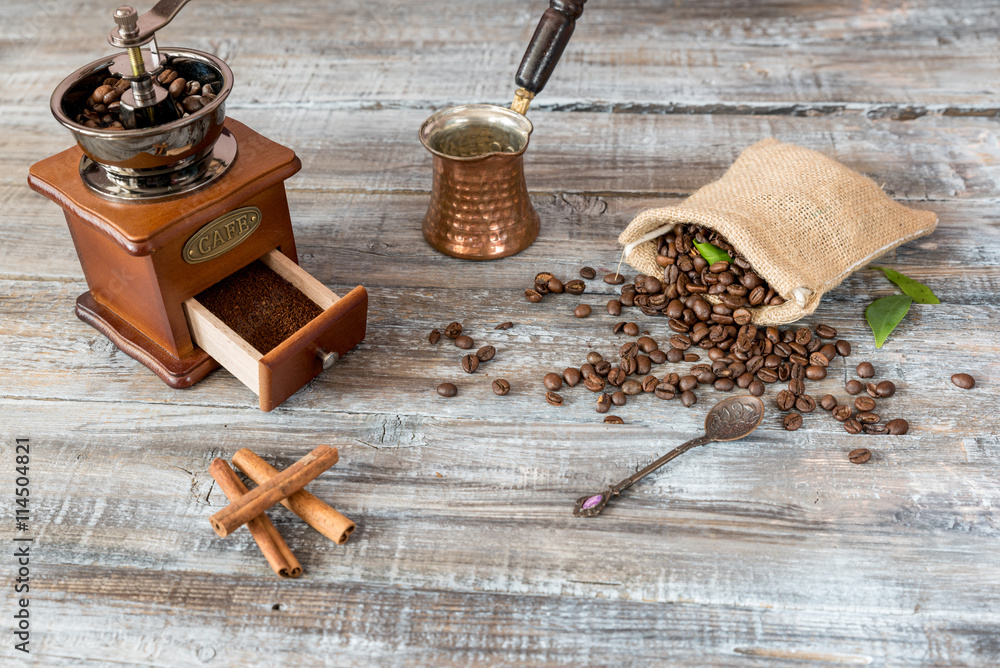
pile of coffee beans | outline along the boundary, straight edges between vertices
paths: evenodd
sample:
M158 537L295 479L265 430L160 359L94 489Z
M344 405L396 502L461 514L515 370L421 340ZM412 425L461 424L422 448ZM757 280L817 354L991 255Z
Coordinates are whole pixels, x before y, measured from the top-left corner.
M849 403L842 404L832 395L826 395L820 399L820 407L830 412L835 419L843 423L846 431L852 433L903 435L908 432L909 424L905 419L899 418L890 419L882 425L880 415L874 412L877 407L876 399L889 398L895 394L896 388L892 381L886 380L876 383L872 381L864 383L856 379L849 379L845 385L845 391L852 396L865 392L868 396L858 396L853 402L853 406ZM875 368L870 362L864 361L857 365L855 371L860 378L868 379L875 377Z
M102 84L96 88L86 100L83 108L74 120L85 127L114 130L125 129L121 121L120 112L120 98L130 87L129 79L112 76L103 80ZM197 111L215 99L220 85L209 79L188 81L173 70L165 67L156 77L158 83L168 89L171 100L176 106L178 117L185 117Z
M648 290L647 294L662 294L658 299L637 297L643 294L641 287L656 287L648 279L645 286L636 285L636 304L649 316L664 310L668 301L694 294L716 295L722 304L733 310L749 306L780 305L785 301L765 280L752 270L750 263L729 244L718 232L696 224L682 224L654 240L657 250L656 263L664 268L661 289ZM710 264L695 246L694 242L712 244L726 252L732 257L732 262L718 261Z
M564 282L550 272L540 272L535 277L533 287L525 290L525 297L529 302L538 303L542 301L545 295L567 293L573 295L582 295L587 287L583 279L574 279ZM590 313L590 306L582 305L577 307L576 317L587 317ZM581 271L581 276L593 278L597 272L589 267L584 267Z

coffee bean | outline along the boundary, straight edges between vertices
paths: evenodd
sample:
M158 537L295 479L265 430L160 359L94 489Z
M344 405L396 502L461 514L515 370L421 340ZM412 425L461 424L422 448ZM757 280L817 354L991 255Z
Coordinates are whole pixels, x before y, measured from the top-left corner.
M849 395L856 395L864 390L864 385L859 381L855 379L852 379L846 382L845 389Z
M609 415L604 418L604 422L608 424L624 424L624 420L621 417L613 415Z
M479 367L479 358L474 354L467 354L462 359L462 367L465 372L471 374L475 372Z
M828 394L823 396L820 400L819 404L824 410L831 411L835 408L837 404L837 399L832 395Z
M778 375L774 370L767 368L762 368L755 374L759 381L770 384L778 381Z
M869 397L874 398L878 398L879 396L877 386L874 382L866 382L865 385L865 390Z
M543 379L543 383L546 388L551 391L556 391L562 388L562 378L559 374L553 373L547 373Z
M619 390L611 394L611 402L616 406L624 406L627 402L627 396L623 391Z
M611 369L607 375L607 382L614 386L619 387L624 383L628 374L621 366Z
M856 370L858 377L863 378L870 378L875 375L875 371L873 365L869 362L862 362L857 365Z
M595 366L589 363L584 363L580 368L581 375L584 380L593 375L597 376Z
M754 381L754 376L749 372L745 372L738 376L736 380L736 385L742 389L748 388L750 384Z
M451 322L445 329L445 336L451 339L456 339L462 333L463 329L462 325L457 322Z
M456 346L462 349L468 349L472 348L474 344L474 340L470 337L464 334L458 336L453 340Z
M168 91L171 97L175 98L179 98L184 94L187 84L186 79L179 77L171 82L168 88Z
M751 312L745 308L738 308L733 312L732 316L737 325L745 325L751 322L752 316Z
M812 338L812 332L807 328L803 327L796 330L795 333L795 343L800 345L804 345L810 342Z
M476 354L480 362L486 362L492 360L495 356L496 351L495 347L490 345L486 345L479 349Z
M835 345L836 350L838 354L844 357L850 356L852 351L851 343L845 340L838 340Z
M667 402L677 396L677 388L668 383L660 383L653 392L659 399L662 399Z
M592 351L587 354L586 358L588 363L593 365L603 361L603 356L599 353L595 351Z
M681 403L686 407L690 407L697 403L697 397L692 391L688 390L683 392L680 397Z
M602 377L606 377L612 369L612 365L608 362L603 360L594 365L596 373Z
M700 360L700 356L696 354L692 353L687 353L683 355L683 361L688 362L696 362Z
M617 273L611 274L606 274L603 279L605 283L612 285L619 285L624 283L624 276Z
M533 282L537 284L542 283L546 284L555 276L550 272L544 271L537 274L536 275Z
M562 377L567 386L574 387L582 380L582 374L577 368L569 367L563 370Z
M819 324L816 328L816 334L820 337L824 339L831 339L837 337L837 330L830 326L823 324Z
M606 384L603 378L599 376L589 376L584 379L584 387L593 392L599 392L603 390Z
M886 434L888 430L887 426L882 424L872 423L862 425L864 433L872 435L877 435Z
M792 378L788 384L788 389L796 396L801 396L805 391L805 385L802 379L796 378Z
M549 294L548 281L539 281L534 284L533 289L541 295Z
M765 388L764 384L758 380L754 380L748 385L747 389L751 395L759 397L763 395Z
M638 345L634 342L627 342L620 347L619 352L620 357L624 359L625 358L634 357L639 353Z
M863 428L861 423L857 419L851 418L844 422L844 427L847 432L853 434L857 434L861 432Z
M576 279L566 282L565 287L566 292L573 295L580 295L585 292L586 286L582 280Z
M684 352L679 349L672 347L666 351L666 361L672 363L677 363L683 361L684 357Z
M612 333L616 335L623 333L624 328L627 323L625 321L621 321L616 323L612 326Z
M871 452L865 448L860 448L851 451L848 456L850 462L857 464L863 464L867 462L871 459ZM851 433L857 433L856 431Z
M171 69L166 68L160 72L156 79L163 85L168 85L178 77L178 73Z
M596 412L601 413L606 413L611 407L612 403L610 395L605 393L601 395L596 403L595 408Z
M789 413L783 417L783 428L789 431L794 431L798 429L802 426L803 420L802 416L797 413Z
M903 435L908 432L909 426L908 422L904 419L900 418L892 419L886 424L887 432L891 435Z
M562 396L552 391L548 391L545 395L546 401L550 404L554 406L561 406L564 400Z
M633 322L627 322L623 327L623 332L628 336L638 336L640 332L639 326Z
M876 402L870 397L861 396L861 397L856 398L854 403L857 410L863 412L873 410L876 406Z
M818 351L831 362L833 361L838 354L835 345L832 343L827 343L823 345Z
M951 376L951 380L953 384L962 389L973 389L975 386L975 379L970 375L966 373L957 373Z
M861 412L855 417L858 421L864 424L873 424L879 422L880 418L878 414L871 412Z
M609 315L616 316L620 315L622 311L622 305L620 301L616 299L610 299L607 304L607 312Z
M574 310L574 315L578 318L586 318L591 314L592 310L590 306L585 304L579 304Z
M494 327L494 330L505 330L509 329L513 327L513 322L507 321L509 322L504 322Z
M826 368L830 365L830 360L824 355L820 352L817 351L810 354L809 359L809 364Z
M510 384L507 380L503 379L495 379L492 384L492 389L495 394L499 396L505 396L509 393L510 389Z
M816 403L812 396L805 394L798 397L795 402L795 408L802 413L809 413L816 409Z
M437 388L437 393L443 397L452 397L456 396L458 391L455 384L445 382L447 383L441 383Z
M595 278L597 274L595 269L591 267L585 266L579 272L580 276L584 279L590 280Z
M896 390L895 384L891 381L886 380L879 382L876 386L876 391L879 397L886 398L893 396Z
M834 418L840 422L844 422L849 419L850 419L853 413L853 409L847 405L837 405L831 411Z
M795 404L795 396L791 391L786 389L779 392L776 398L776 402L779 410L786 411L791 410Z
M679 379L678 387L682 393L683 392L691 390L697 387L699 383L698 378L693 375L685 375Z
M541 302L543 298L541 293L536 290L530 288L525 290L524 294L528 301L533 303L537 303Z
M664 364L667 360L667 354L661 350L657 349L649 352L649 357L652 363L659 364Z
M805 377L811 380L824 380L827 376L827 369L821 366L811 365L804 369Z
M659 383L659 381L655 376L651 375L647 375L642 379L641 384L642 391L645 393L651 393L655 391L655 389Z
M636 344L643 353L648 353L658 349L658 345L656 341L650 337L646 336L643 336L637 339Z
M563 293L565 288L564 285L560 279L553 277L548 280L547 285L549 292L556 294Z
M735 385L734 381L729 378L720 378L714 382L714 388L719 391L728 392L732 390Z
M436 344L439 342L441 334L438 329L433 329L430 333L428 340L432 345Z
M650 373L651 369L651 359L646 355L637 355L634 359L636 364L634 372L640 375L645 375Z
M628 379L622 385L622 390L626 395L631 396L640 395L643 391L643 386L639 381L632 379Z

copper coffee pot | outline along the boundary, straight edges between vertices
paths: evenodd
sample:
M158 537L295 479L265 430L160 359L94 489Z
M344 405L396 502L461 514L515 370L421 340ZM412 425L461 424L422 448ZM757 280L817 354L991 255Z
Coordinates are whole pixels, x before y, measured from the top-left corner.
M550 7L543 14L521 62L515 78L518 88L511 108L488 104L463 105L445 109L434 114L425 121L419 131L420 142L433 154L433 181L430 205L423 221L423 234L429 245L445 254L465 259L480 260L496 259L515 254L530 246L538 235L540 222L529 197L523 171L523 158L533 127L525 115L532 98L542 90L570 39L586 0L550 0Z

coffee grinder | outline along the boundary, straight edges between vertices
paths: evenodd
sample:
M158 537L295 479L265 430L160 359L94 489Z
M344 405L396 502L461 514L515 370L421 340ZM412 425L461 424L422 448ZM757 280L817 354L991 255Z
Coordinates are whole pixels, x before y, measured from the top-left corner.
M221 364L258 395L261 410L272 410L364 339L367 320L367 291L360 285L341 298L299 267L284 184L302 165L292 150L271 141L225 115L225 102L234 85L231 69L216 56L191 49L158 47L155 33L169 23L188 0L162 0L143 16L130 7L117 8L108 41L123 51L85 65L66 78L53 93L50 106L54 117L72 133L78 145L31 166L28 181L32 188L62 206L89 288L76 302L76 314L175 389L191 386ZM303 295L312 304L297 326L268 350L260 350L246 340L256 331L294 316ZM259 272L270 272L293 299L266 298L247 304ZM202 302L209 298L225 308L212 310Z

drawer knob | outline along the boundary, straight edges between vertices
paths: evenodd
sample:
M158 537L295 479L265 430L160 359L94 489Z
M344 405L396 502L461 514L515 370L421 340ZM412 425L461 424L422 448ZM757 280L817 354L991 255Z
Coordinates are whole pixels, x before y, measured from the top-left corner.
M316 353L316 357L321 361L323 370L329 370L339 358L341 356L336 352L329 352L319 348Z

